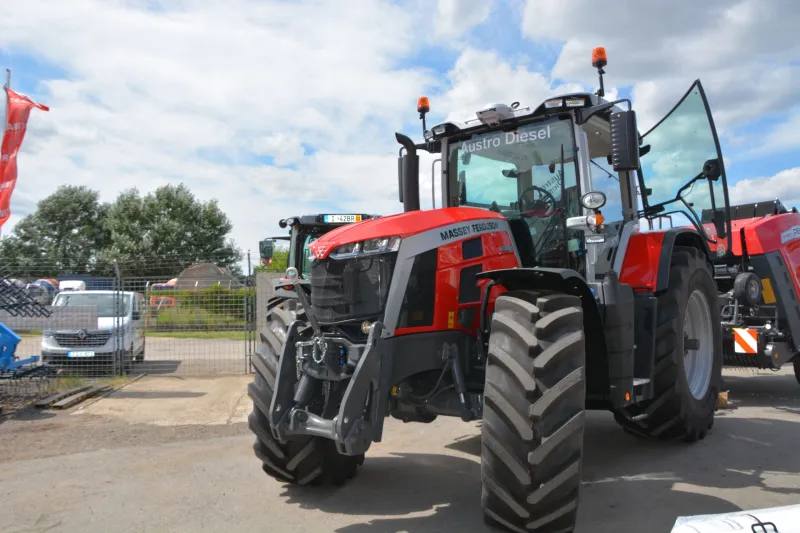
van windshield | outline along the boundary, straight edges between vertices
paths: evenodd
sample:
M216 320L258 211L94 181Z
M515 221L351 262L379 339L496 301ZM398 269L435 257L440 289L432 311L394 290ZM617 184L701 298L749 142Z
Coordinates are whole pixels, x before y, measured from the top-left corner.
M72 306L97 306L97 317L119 317L127 315L127 311L130 306L130 295L107 293L88 294L84 293L59 293L53 302L53 307ZM117 311L115 315L115 303Z

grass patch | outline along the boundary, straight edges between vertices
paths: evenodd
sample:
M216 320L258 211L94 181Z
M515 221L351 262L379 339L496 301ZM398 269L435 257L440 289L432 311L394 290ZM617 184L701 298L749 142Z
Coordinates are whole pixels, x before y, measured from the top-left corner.
M243 319L229 315L223 312L214 312L198 307L176 307L163 309L155 316L151 316L147 323L148 329L158 330L162 329L171 330L185 330L216 331L229 329L236 330L242 328L245 323Z
M222 339L245 340L244 330L232 331L208 331L198 330L196 331L147 331L145 335L148 338L167 338L190 339Z

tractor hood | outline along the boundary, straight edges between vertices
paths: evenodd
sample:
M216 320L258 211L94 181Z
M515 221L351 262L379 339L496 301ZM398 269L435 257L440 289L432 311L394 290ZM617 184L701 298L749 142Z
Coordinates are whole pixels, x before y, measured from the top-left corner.
M330 231L309 245L311 251L317 259L325 259L334 248L343 245L373 239L388 237L398 237L405 238L429 230L455 223L491 219L505 219L501 214L481 208L465 207L452 207L425 211L419 210L367 220L362 222L349 224Z

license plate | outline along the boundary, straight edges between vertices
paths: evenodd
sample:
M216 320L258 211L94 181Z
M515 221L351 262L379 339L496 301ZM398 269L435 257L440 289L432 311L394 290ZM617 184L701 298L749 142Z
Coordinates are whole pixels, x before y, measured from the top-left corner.
M92 357L96 356L94 351L71 351L67 353L67 357L70 358L81 358Z
M324 215L323 220L327 223L346 223L361 222L361 215L354 215L332 214L330 215Z

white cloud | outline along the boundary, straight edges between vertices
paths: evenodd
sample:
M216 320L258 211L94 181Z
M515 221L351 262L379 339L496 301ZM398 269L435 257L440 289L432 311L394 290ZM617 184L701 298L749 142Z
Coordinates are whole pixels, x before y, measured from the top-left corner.
M744 139L748 143L743 152L739 155L739 159L749 159L763 157L772 155L776 153L792 151L800 149L800 108L791 113L785 121L781 122L770 132L765 136L751 136Z
M495 52L466 48L457 60L453 68L449 73L450 89L441 97L443 109L449 110L447 120L462 120L466 118L474 118L475 112L483 108L486 104L499 102L509 104L518 100L522 106L528 105L535 107L551 95L583 90L579 84L571 84L554 86L546 74L529 71L521 61L513 63L505 60Z
M243 248L255 248L259 239L276 231L278 218L319 211L321 201L347 210L386 214L398 211L395 131L404 131L421 140L413 106L419 94L430 94L434 116L463 119L491 101L534 106L555 93L578 91L597 84L588 58L593 46L604 45L609 53L607 95L613 99L621 86L632 85L643 131L674 104L696 77L702 78L721 131L782 107L797 84L799 47L793 24L800 3L766 0L689 2L675 7L673 0L649 2L647 11L632 0L622 0L604 8L599 22L597 4L588 0L540 0L528 3L523 26L528 37L565 44L553 72L530 72L530 59L477 48L463 35L489 18L498 2L483 0L438 0L435 13L422 0L357 0L346 8L334 1L232 0L223 4L209 0L184 0L179 3L28 0L24 10L0 2L0 49L9 54L24 54L64 71L40 82L33 95L52 108L49 113L32 113L20 163L20 176L12 206L16 216L65 182L97 188L106 202L130 186L147 192L162 184L184 182L203 200L216 198L234 222L234 237ZM446 76L440 77L407 61L432 44L444 45L461 53ZM421 204L430 206L432 155L420 153ZM520 19L501 21L511 33L520 29ZM278 166L260 164L259 156L271 156ZM158 4L158 10L144 10L143 4ZM2 229L6 235L16 218ZM437 205L442 205L436 180Z
M532 38L554 39L564 42L564 47L553 70L553 76L595 85L597 76L589 64L592 47L604 46L608 54L607 80L618 86L634 86L635 103L643 130L647 129L669 110L696 78L701 78L721 132L759 116L785 107L796 86L799 71L796 61L800 55L800 42L796 37L796 22L800 16L800 3L780 0L713 0L677 3L673 0L649 0L645 10L637 0L621 0L599 6L591 0L528 0L523 23L524 34Z
M796 207L800 208L800 189L798 185L800 181L800 167L794 167L780 172L773 176L739 180L735 185L729 187L730 203L733 205L779 199L787 208Z
M436 23L435 27L437 36L445 38L457 38L472 28L482 23L490 16L495 4L494 0L437 0Z
M360 0L356 9L342 10L340 3L311 1L296 3L239 0L225 3L197 0L165 5L158 11L144 10L142 4L77 0L65 4L31 0L23 11L6 4L0 5L0 47L9 54L21 53L58 66L66 75L40 81L34 96L51 107L50 113L33 113L20 160L20 176L12 208L18 215L23 198L41 199L62 183L84 184L100 191L103 200L110 201L123 189L136 186L144 192L167 183L185 182L202 200L217 198L234 223L234 237L244 249L251 247L285 215L319 211L318 202L342 203L349 207L381 212L401 209L396 198L396 174L394 128L414 118L412 104L422 91L436 81L426 69L397 67L398 62L414 51L410 43L427 28L420 25L415 11L388 1ZM295 164L297 170L258 165L257 155L272 155L278 165ZM312 146L318 153L304 158L302 143Z
M305 151L299 139L282 133L277 133L269 136L255 139L252 144L254 153L261 155L273 156L276 164L282 166L293 164L300 160L304 156Z

